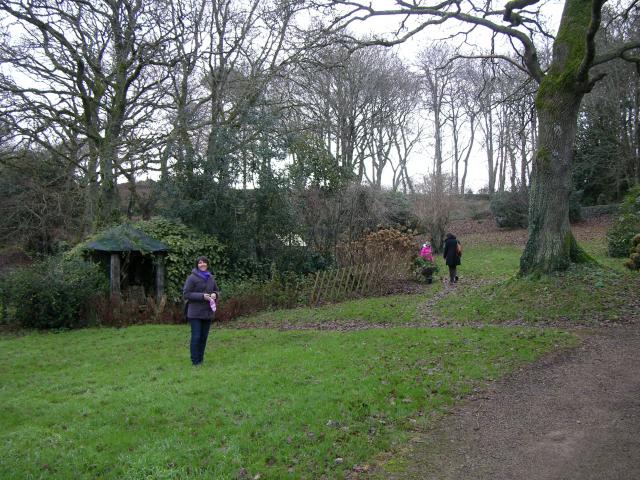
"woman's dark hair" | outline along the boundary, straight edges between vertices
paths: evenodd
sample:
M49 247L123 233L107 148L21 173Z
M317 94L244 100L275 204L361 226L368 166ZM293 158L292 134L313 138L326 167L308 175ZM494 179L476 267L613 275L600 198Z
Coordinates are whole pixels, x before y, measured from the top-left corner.
M210 263L207 257L203 256L201 256L197 258L196 263L196 268L198 267L198 263L202 262L200 261L207 263L207 265L210 265Z
M447 239L454 238L454 235L451 233L446 233L445 238Z

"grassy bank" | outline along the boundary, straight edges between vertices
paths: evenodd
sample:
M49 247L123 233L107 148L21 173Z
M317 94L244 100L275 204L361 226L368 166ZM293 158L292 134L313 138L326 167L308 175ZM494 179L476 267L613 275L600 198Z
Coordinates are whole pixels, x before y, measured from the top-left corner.
M638 294L640 290L640 275L622 267L622 260L605 256L606 246L603 241L583 242L583 246L599 263L573 266L569 270L537 279L517 277L519 257L522 251L515 247L496 247L481 246L470 248L465 254L460 271L463 281L457 290L433 306L435 314L441 318L454 323L468 323L487 322L491 323L518 322L561 322L565 324L624 321L637 308ZM465 288L465 278L471 281L480 280L482 285L476 288Z
M538 279L516 277L522 248L515 246L477 245L466 248L459 271L462 280L455 290L443 293L442 277L446 277L447 268L438 257L439 270L435 284L425 286L423 294L400 295L352 300L311 309L307 308L266 312L241 321L243 325L260 327L335 326L348 328L351 324L401 326L425 321L424 310L419 308L429 301L431 311L440 321L459 324L528 322L575 324L586 324L605 321L614 322L624 320L636 306L640 284L640 275L623 268L621 259L606 257L606 246L603 241L582 243L583 247L598 261L597 265L574 266L567 271Z
M258 327L287 325L292 326L298 326L311 324L319 326L338 323L347 326L352 322L361 324L401 326L415 322L419 319L418 307L430 299L442 289L442 285L438 282L426 288L423 294L405 294L380 297L357 299L315 308L301 308L290 310L267 311L242 320L242 325L254 325Z

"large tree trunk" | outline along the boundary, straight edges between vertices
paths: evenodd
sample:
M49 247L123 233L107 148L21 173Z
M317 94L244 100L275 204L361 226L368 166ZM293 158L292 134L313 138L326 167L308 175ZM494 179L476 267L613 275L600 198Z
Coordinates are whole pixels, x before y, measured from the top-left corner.
M100 175L101 179L99 189L98 199L96 211L94 217L94 225L96 230L106 227L118 222L120 215L119 197L117 187L117 177L114 173L115 158L117 154L116 149L110 145L101 152L100 161Z
M530 191L529 220L529 236L527 244L520 261L520 274L545 273L566 269L573 262L580 262L588 258L578 247L570 229L569 216L569 198L571 191L571 169L578 112L582 94L574 92L557 92L551 95L538 94L539 145L534 158Z
M595 49L595 34L599 26L600 16L599 12L604 1L566 0L557 36L553 46L553 58L548 72L542 77L536 98L539 130L538 145L533 164L530 193L528 241L520 261L520 274L533 274L550 273L566 269L573 263L585 262L591 259L577 244L570 228L569 219L569 198L571 191L571 172L578 113L583 96L591 89L595 80L589 79L589 70L593 62Z

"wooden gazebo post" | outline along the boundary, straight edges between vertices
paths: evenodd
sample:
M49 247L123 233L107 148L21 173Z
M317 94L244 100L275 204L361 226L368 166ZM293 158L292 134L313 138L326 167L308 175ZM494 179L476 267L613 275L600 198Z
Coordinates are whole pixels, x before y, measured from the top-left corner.
M111 298L120 298L121 291L120 290L120 252L112 252L110 258L110 282Z
M156 299L158 303L159 303L164 295L165 283L165 260L164 255L157 255L156 260Z

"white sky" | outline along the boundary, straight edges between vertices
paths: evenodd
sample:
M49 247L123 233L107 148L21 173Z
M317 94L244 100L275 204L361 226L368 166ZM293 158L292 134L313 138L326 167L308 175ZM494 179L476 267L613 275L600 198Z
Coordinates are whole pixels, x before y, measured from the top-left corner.
M411 63L416 59L419 51L433 41L442 39L459 29L459 25L452 22L445 26L429 27L399 46L393 47L406 62ZM480 144L480 132L476 131L475 146L470 158L465 188L470 188L475 192L488 184L487 161L486 154ZM427 134L427 138L412 152L408 167L409 174L415 178L428 174L432 168L434 149L431 136ZM358 22L351 25L354 32L362 34L372 33L379 34L393 32L395 23L392 17L379 17ZM540 4L549 24L554 34L557 29L564 4L564 0L543 0ZM490 38L486 29L478 29L475 35L475 43L479 46L485 46L488 50ZM373 0L373 4L379 8L392 8L396 1L390 0ZM447 136L443 141L446 156L450 144ZM450 171L453 165L449 160L443 167L446 172ZM385 177L388 186L391 182L391 171L387 171ZM459 174L462 177L462 164ZM500 6L499 2L496 7Z
M455 30L455 26L452 22L449 28L439 27L421 32L402 44L394 48L406 62L411 63L416 59L418 52L432 41L447 35L447 30L451 31ZM469 161L469 168L466 181L466 188L471 188L475 192L486 185L488 181L486 152L480 146L479 132L477 132L474 150ZM428 134L431 127L427 121L427 138L412 151L408 167L409 174L417 179L429 173L432 167L433 159L433 146L432 135ZM380 17L352 24L352 28L355 32L363 34L370 33L382 33L392 31L394 27L394 21L388 17ZM549 12L551 23L558 23L562 7L564 4L564 0L551 0L545 3L545 12ZM379 5L387 6L395 4L394 0L372 0ZM388 186L391 182L391 171L388 167L383 178ZM450 143L448 137L444 137L445 158ZM487 43L489 36L484 39L479 35L477 44ZM448 161L444 166L444 171L450 171L452 162Z

